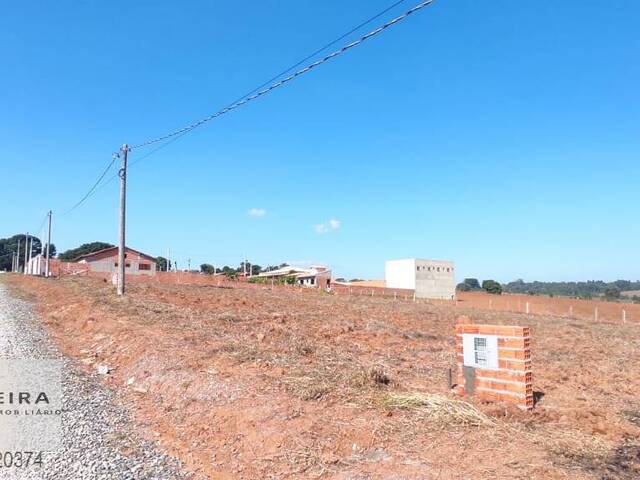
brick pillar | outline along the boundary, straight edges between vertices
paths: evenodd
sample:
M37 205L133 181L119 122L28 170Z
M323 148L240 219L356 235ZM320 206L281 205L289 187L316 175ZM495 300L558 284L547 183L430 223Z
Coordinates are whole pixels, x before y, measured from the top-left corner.
M532 367L530 345L530 329L526 327L493 325L457 324L455 328L456 340L457 380L456 393L464 396L473 390L473 395L482 400L497 401L514 404L525 410L533 409ZM497 368L482 368L474 366L475 378L473 388L465 388L463 335L471 334L497 337Z

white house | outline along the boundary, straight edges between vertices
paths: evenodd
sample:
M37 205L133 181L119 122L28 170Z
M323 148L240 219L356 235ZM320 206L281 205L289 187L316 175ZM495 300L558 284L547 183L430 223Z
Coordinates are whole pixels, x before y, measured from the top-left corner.
M257 276L269 279L275 279L285 277L295 277L296 284L307 287L324 288L330 288L331 282L331 270L324 266L313 266L309 268L301 268L289 266L266 272L262 272Z

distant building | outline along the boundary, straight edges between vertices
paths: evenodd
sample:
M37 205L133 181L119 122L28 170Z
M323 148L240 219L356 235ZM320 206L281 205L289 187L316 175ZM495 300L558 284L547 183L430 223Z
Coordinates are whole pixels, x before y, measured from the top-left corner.
M330 288L331 284L331 270L324 266L313 266L309 268L300 268L287 266L285 267L270 271L262 272L257 276L269 279L276 279L286 277L294 277L296 284L307 287L323 288L324 289Z
M46 258L41 254L39 254L28 260L26 268L26 273L32 275L44 275L46 268Z
M450 300L455 299L455 285L454 263L449 261L418 259L411 259L393 260L385 262L385 283L387 288L414 289L417 298L444 299Z
M105 249L78 257L75 261L79 263L85 263L89 265L91 272L106 273L116 273L118 265L118 247L111 247ZM130 248L126 246L125 253L125 275L155 275L157 268L156 258Z

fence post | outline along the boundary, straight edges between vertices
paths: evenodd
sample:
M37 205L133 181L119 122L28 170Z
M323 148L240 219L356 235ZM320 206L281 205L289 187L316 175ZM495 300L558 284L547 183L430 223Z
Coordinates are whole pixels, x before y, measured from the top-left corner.
M569 310L569 316L572 317L573 317L573 307L574 306L570 305Z
M526 302L526 314L529 314L529 302Z
M624 308L622 311L622 322L623 324L626 323L626 311Z
M394 291L394 300L397 300L397 293L398 292Z
M416 299L416 294L414 290L413 296L413 300L415 303Z
M594 312L594 318L597 323L598 320L598 307L595 307Z

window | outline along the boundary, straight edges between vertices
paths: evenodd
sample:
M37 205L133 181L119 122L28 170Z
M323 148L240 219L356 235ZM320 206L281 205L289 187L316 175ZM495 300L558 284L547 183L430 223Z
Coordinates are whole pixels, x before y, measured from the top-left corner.
M440 267L437 267L437 271L440 272Z
M140 264L139 265L139 270L151 271L151 266L150 264L146 264L142 263Z

